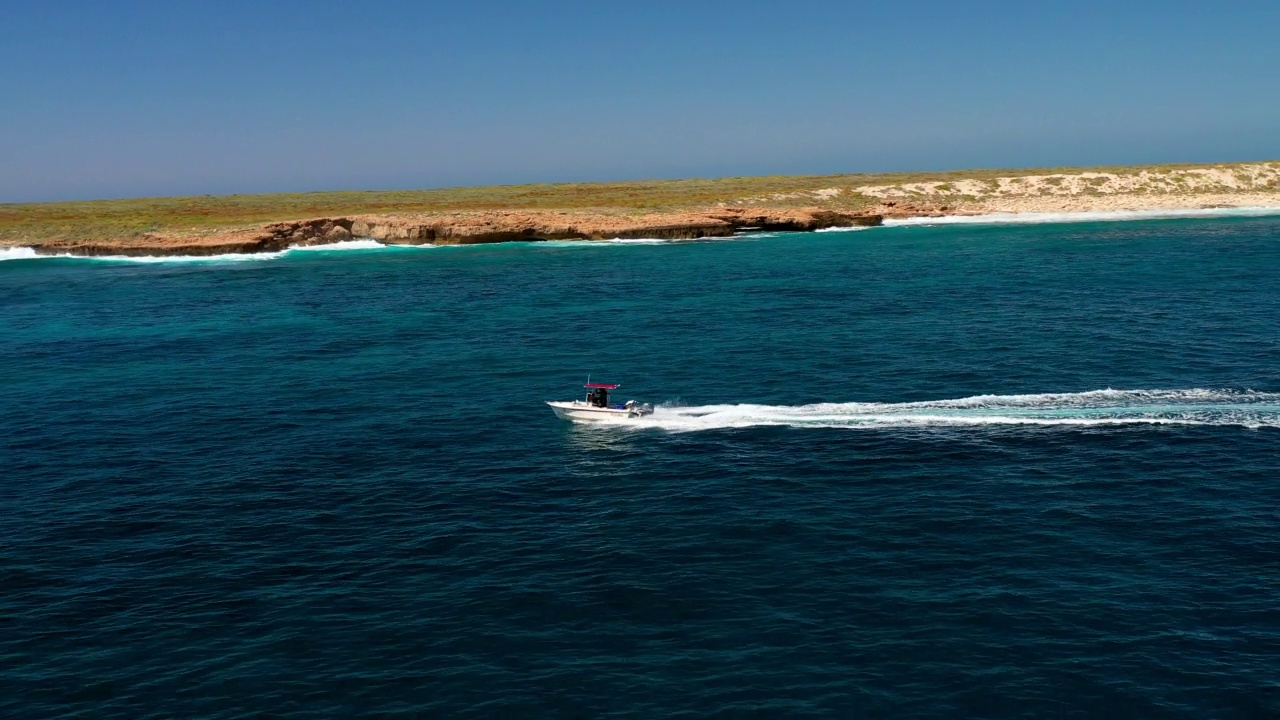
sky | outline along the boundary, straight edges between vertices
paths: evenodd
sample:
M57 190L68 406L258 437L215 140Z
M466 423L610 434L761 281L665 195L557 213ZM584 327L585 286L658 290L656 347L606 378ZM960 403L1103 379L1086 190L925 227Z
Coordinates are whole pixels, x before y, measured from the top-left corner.
M1280 159L1280 1L1076 0L715 1L313 0L0 0L0 202L609 180Z

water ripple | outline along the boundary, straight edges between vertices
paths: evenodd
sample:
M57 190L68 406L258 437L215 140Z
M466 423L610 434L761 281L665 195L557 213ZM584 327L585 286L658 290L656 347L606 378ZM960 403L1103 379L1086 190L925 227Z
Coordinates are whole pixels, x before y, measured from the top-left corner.
M726 242L468 248L459 252L304 252L264 263L113 263L48 260L0 262L0 715L16 717L323 717L389 714L434 717L1025 717L1268 717L1276 715L1280 499L1276 420L1280 412L1280 221L1244 218L1047 226L895 228ZM587 373L624 381L623 393L661 405L638 427L583 426L556 420L542 401L575 396Z

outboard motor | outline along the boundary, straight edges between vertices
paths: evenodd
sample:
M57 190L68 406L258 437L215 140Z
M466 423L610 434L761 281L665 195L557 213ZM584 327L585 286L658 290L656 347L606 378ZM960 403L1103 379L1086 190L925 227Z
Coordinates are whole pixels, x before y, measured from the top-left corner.
M629 411L629 417L638 417L648 415L653 413L654 409L651 404L643 403L639 403L634 400L629 400L623 407Z

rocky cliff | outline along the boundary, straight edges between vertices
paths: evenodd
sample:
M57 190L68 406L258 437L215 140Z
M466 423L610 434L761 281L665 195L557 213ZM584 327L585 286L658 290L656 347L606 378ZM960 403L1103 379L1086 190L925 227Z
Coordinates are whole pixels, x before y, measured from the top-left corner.
M665 214L619 215L554 212L493 211L449 215L356 217L350 229L355 236L371 238L391 244L470 244L509 241L630 238L689 239L730 236L744 229L807 231L837 226L878 225L881 221L880 216L821 210L772 210L726 208L702 212Z
M878 225L883 221L881 215L818 209L719 208L702 212L637 214L633 215L560 211L483 211L441 214L379 215L313 219L269 224L256 228L185 233L147 233L137 237L101 242L50 241L36 245L37 252L91 256L112 255L208 255L278 251L290 247L342 242L356 237L371 238L387 244L472 244L517 241L630 238L689 239L730 236L743 230L808 231L832 227Z

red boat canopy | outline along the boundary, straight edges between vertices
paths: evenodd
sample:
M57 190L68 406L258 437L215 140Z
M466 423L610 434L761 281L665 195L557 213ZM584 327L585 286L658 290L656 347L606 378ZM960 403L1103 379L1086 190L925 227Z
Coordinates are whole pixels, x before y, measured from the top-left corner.
M621 386L617 384L588 383L584 385L585 388L596 389L616 389Z

